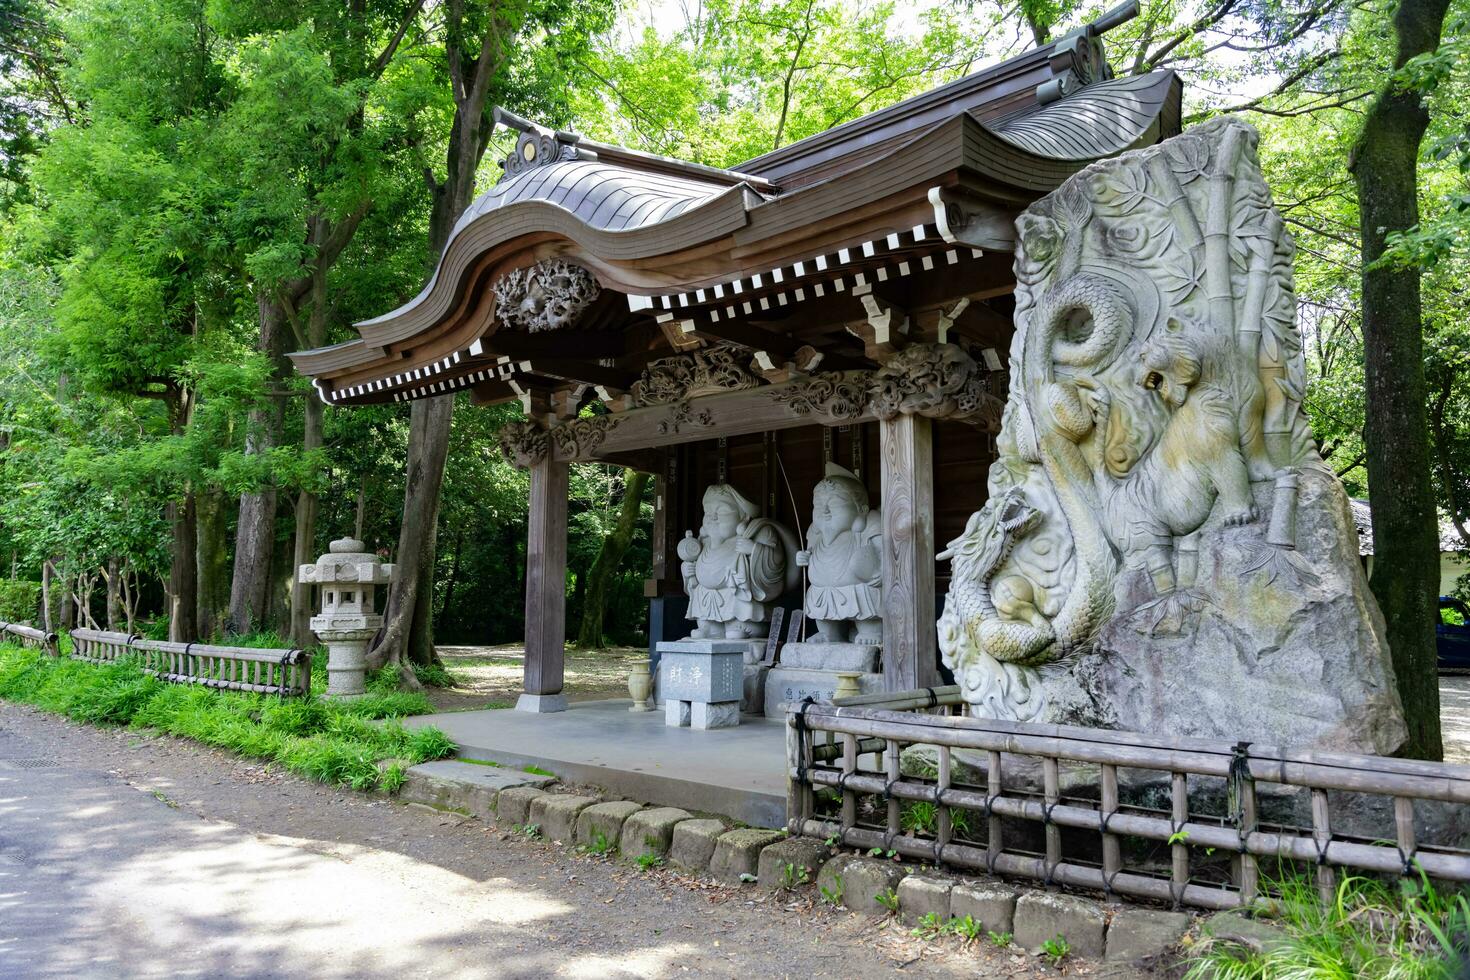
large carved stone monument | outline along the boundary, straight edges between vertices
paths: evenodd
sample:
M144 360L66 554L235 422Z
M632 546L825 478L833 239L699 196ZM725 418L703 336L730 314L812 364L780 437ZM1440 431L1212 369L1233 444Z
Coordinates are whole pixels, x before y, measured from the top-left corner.
M825 477L813 490L812 521L807 534L806 547L796 554L796 565L807 569L808 581L802 608L808 621L817 623L817 631L808 641L788 643L781 651L781 664L770 671L765 687L765 711L768 717L780 716L779 704L801 700L808 696L830 700L839 682L839 673L851 673L863 693L882 690L882 674L877 670L882 638L882 513L870 507L867 489L854 473L828 462Z
M665 700L668 724L712 728L738 724L742 699L747 710L758 710L762 700L761 683L767 668L760 664L773 607L799 582L795 535L775 521L759 517L759 509L730 485L718 482L707 489L703 497L703 521L698 537L690 530L677 547L689 605L688 617L697 624L688 639L657 644L661 659L659 696ZM731 664L741 665L741 677L748 674L755 683L731 683Z
M977 716L1107 727L1183 736L1213 736L1389 754L1406 735L1379 611L1367 588L1345 492L1318 456L1301 405L1305 381L1292 286L1293 247L1258 167L1255 130L1237 120L1220 117L1157 145L1089 166L1020 216L1010 394L989 483L991 500L941 558L952 559L953 578L938 629L942 654Z

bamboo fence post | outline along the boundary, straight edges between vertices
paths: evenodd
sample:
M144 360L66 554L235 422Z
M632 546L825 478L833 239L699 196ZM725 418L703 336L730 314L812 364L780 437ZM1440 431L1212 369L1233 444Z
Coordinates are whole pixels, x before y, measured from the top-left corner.
M898 742L890 740L885 749L885 772L890 788L900 780L900 747ZM890 839L896 839L901 832L901 800L890 793L887 798L887 826Z
M1318 853L1316 873L1315 874L1319 896L1324 905L1331 905L1335 894L1335 873L1326 861L1331 844L1328 797L1325 789L1311 788L1311 805L1313 828L1313 837Z
M840 813L841 827L844 832L856 825L857 802L855 792L847 786L847 780L855 773L857 764L857 736L845 733L842 737L843 748L842 771L845 778L840 782L841 796L841 809Z
M1414 819L1415 814L1413 799L1405 797L1394 797L1394 807L1397 844L1404 867L1403 874L1410 874L1415 858L1417 843Z
M1043 813L1047 875L1045 880L1050 884L1053 871L1061 862L1061 829L1052 819L1053 810L1060 801L1059 772L1059 762L1055 757L1047 756L1042 759L1044 800Z
M952 768L951 749L947 746L938 746L936 785L936 844L938 853L942 855L944 847L950 842L953 831L950 808L944 803L944 794L950 787L952 776Z
M1256 832L1258 819L1255 787L1253 779L1243 779L1239 791L1241 795L1240 802L1241 826L1237 828L1240 839L1240 867L1239 886L1243 905L1253 904L1257 896L1259 887L1259 864L1255 855L1247 847L1251 835Z
M1171 888L1176 908L1181 902L1184 889L1188 886L1190 870L1188 832L1183 829L1188 822L1188 799L1187 774L1178 771L1171 773L1172 820L1174 829L1171 834L1172 879Z
M1118 809L1119 797L1117 771L1115 766L1105 764L1101 766L1100 809L1100 826L1102 830L1102 849L1103 869L1108 891L1111 891L1111 882L1121 869L1121 851L1119 837L1108 829L1110 821Z
M986 809L989 814L986 830L988 866L992 873L1002 848L1002 829L1000 816L994 812L994 803L1001 797L1002 781L1002 769L1001 752L992 750L987 754Z

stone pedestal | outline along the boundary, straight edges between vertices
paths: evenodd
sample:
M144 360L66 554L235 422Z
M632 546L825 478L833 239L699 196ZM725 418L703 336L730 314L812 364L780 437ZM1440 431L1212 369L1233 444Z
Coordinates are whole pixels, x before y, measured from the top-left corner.
M383 620L375 611L375 590L393 581L395 566L381 564L377 556L368 552L363 542L348 537L331 542L328 553L310 565L302 565L298 570L299 582L320 585L321 613L310 620L310 628L328 648L328 685L324 696L338 698L360 698L365 692L365 655L368 644L381 627Z
M878 669L879 647L867 644L845 643L798 642L786 644L781 651L781 663L771 670L766 682L764 710L768 717L779 718L783 716L782 704L799 702L809 696L822 701L832 701L841 673L858 673L857 684L862 694L881 692L884 688L883 675Z
M746 660L753 644L758 650L762 644L736 640L686 640L658 644L660 663L660 693L665 700L666 722L669 726L703 729L730 727L739 724L741 700L744 694Z

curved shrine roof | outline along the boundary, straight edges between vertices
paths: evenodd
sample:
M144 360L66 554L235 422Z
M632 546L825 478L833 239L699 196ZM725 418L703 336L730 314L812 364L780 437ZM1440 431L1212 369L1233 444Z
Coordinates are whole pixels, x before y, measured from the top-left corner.
M290 356L330 403L381 401L442 393L530 368L498 348L491 283L509 271L557 256L589 269L605 291L627 294L619 312L602 309L603 321L626 328L630 317L703 317L727 322L864 284L870 272L883 279L883 252L894 270L977 259L986 251L1010 251L1013 219L1022 208L1091 162L1178 133L1181 85L1171 71L1109 79L1098 45L1075 40L1050 45L748 162L736 170L721 170L597 143L498 112L497 120L522 131L501 181L475 201L456 223L433 276L419 294L397 309L358 324L359 339ZM846 284L833 270L842 265L857 271ZM969 222L969 231L955 231L957 215Z

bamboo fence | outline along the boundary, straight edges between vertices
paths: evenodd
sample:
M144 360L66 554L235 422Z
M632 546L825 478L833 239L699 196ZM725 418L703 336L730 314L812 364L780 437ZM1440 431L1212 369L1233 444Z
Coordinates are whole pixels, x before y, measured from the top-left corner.
M145 672L171 683L194 684L221 689L283 696L309 696L311 684L311 653L296 649L261 649L149 640L128 634L77 628L71 632L73 658L93 663L110 663L126 657L137 658Z
M57 655L59 649L57 635L24 624L0 622L0 633L10 637L15 642L23 646L39 649L51 655Z
M950 866L1210 909L1248 906L1263 894L1262 876L1309 868L1321 896L1331 901L1339 868L1392 876L1423 874L1452 883L1470 881L1470 851L1416 839L1416 807L1470 805L1470 766L1302 750L1192 738L1167 739L1123 732L965 717L957 686L792 705L788 719L788 831ZM1375 797L1385 815L1379 836L1333 833L1331 808L1359 795ZM1310 810L1310 826L1265 823L1260 816L1263 789L1274 804L1300 799ZM1169 808L1120 801L1120 769L1128 786L1157 785ZM1083 855L1063 852L1063 831L1097 833L1100 846ZM1074 774L1086 771L1097 797L1061 794L1063 767ZM931 746L936 764L905 773L902 752L909 746ZM983 766L969 764L971 784L956 781L956 750L968 750ZM932 804L932 821L905 820L905 806ZM1125 842L1131 853L1155 852L1144 866L1124 867ZM1195 806L1224 812L1191 814L1191 780L1196 791ZM1030 842L1014 840L1029 825L1041 826ZM1211 795L1225 799L1222 808L1200 803ZM874 798L861 816L859 799Z

